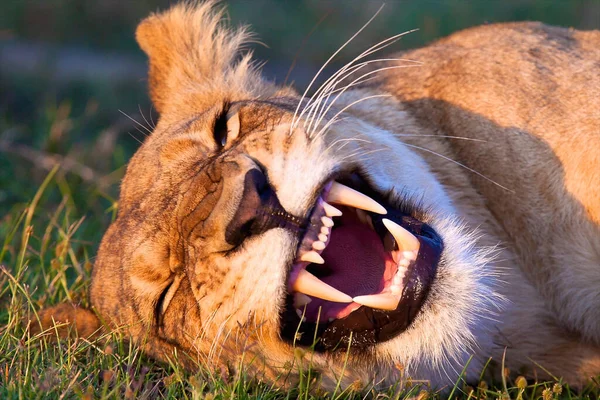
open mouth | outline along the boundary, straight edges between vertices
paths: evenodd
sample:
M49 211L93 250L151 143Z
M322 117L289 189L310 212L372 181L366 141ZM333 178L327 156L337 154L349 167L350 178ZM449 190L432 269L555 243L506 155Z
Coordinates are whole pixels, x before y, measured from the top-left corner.
M282 315L282 337L302 346L313 346L318 351L354 348L362 349L393 338L407 329L420 311L435 277L443 246L440 236L427 224L414 217L415 213L392 206L355 173L351 178L341 181L330 181L323 189L310 216L309 224L298 248L296 259L289 274L285 310Z

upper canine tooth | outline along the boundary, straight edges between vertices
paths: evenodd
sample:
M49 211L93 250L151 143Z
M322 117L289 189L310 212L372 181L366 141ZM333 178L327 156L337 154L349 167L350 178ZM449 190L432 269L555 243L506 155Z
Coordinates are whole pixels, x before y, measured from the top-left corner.
M359 304L374 308L386 310L395 310L398 305L400 300L400 296L387 293L385 294L367 295L354 297L353 301Z
M325 202L323 202L323 207L325 212L328 217L335 217L340 216L342 215L342 211L341 211L329 204Z
M388 219L385 218L381 220L383 223L396 240L398 244L403 251L411 251L418 252L420 245L419 241L414 235L404 228L396 223Z
M308 263L324 264L324 259L315 251L309 251L305 253L300 257L300 261L310 262Z
M334 181L326 197L325 201L332 203L350 206L380 214L386 214L387 212L385 208L374 200L367 196L349 187Z
M344 303L351 303L353 298L327 284L307 271L303 269L301 269L292 285L292 289L297 292L303 293L308 295L330 301Z

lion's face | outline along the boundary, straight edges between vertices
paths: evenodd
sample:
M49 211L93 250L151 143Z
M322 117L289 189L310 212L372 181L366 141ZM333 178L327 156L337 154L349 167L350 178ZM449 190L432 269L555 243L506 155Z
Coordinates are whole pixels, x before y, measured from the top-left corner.
M401 373L393 365L401 364L428 379L435 380L439 371L430 365L447 366L465 361L464 349L485 326L474 318L489 306L490 284L481 269L486 260L474 248L474 239L462 226L448 195L422 158L392 132L370 124L351 114L346 106L355 103L364 112L397 113L400 127L403 115L394 101L367 98L368 92L355 91L333 101L305 100L291 91L274 88L240 65L227 65L227 70L209 74L196 65L198 75L171 77L193 69L174 44L167 65L156 58L155 44L143 39L157 29L168 29L174 41L192 12L181 7L146 22L137 36L150 56L154 99L162 115L159 124L132 160L122 190L119 220L135 219L135 223L121 223L129 237L122 263L134 300L148 309L138 314L151 325L171 308L182 279L190 284L197 321L185 322L198 328L184 339L199 353L215 355L215 343L224 343L244 333L253 339L252 353L259 354L270 368L294 361L294 346L316 351L310 360L313 367L338 378L345 362L351 363L345 373L349 383L357 378L391 381ZM209 18L207 7L194 10L197 18ZM178 84L169 86L155 82L160 78ZM168 17L180 24L169 26ZM171 343L184 338L170 337ZM230 353L226 361L235 363Z

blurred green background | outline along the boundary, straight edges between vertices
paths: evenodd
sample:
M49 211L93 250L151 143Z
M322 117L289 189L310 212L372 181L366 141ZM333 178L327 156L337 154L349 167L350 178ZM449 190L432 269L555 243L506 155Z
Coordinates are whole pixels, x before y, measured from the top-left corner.
M29 201L50 169L57 163L62 165L55 178L56 186L46 194L46 204L57 204L66 197L79 215L93 215L90 239L95 242L111 217L108 211L114 206L124 166L146 134L146 128L157 116L149 103L145 89L146 60L134 41L134 31L138 22L151 12L168 7L172 0L2 0L0 7L0 218L8 218ZM270 79L283 82L293 61L298 58L289 80L302 89L322 63L384 3L377 1L316 1L233 0L226 3L232 25L250 24L263 44L253 44L257 58L267 61L263 73ZM600 0L482 0L476 1L389 0L379 16L335 61L338 65L372 44L393 34L419 28L391 47L390 51L420 46L436 38L468 26L502 21L539 20L552 24L585 29L600 28Z

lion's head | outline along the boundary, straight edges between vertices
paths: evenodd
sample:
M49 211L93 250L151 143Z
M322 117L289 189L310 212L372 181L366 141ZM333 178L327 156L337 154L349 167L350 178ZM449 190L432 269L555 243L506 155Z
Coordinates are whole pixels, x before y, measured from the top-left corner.
M196 6L180 5L142 21L136 38L150 59L150 94L161 119L131 161L122 187L119 215L104 238L94 270L90 299L101 315L115 325L124 326L155 357L165 358L174 347L185 351L187 365L209 363L253 365L250 370L276 379L289 370L298 371L310 365L322 374L324 384L341 379L346 385L355 381L392 383L404 373L435 381L467 361L472 347L489 327L484 317L494 312L494 281L484 267L491 253L477 246L477 232L463 223L449 195L423 159L400 138L416 128L396 100L369 91L341 85L346 73L361 71L349 68L331 79L310 99L261 79L249 55L239 51L248 38L246 31L225 29L213 3ZM366 122L370 113L382 123Z

